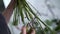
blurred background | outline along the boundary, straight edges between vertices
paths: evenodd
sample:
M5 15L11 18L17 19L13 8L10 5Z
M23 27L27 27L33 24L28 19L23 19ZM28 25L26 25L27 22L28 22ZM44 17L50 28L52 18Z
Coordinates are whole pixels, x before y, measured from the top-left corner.
M51 28L56 30L57 32L57 34L60 34L60 0L27 0L28 3L29 1L32 5L33 6L35 7L38 12L35 13L42 19L40 20L42 20L48 24ZM12 33L13 34L19 34L21 31L22 26L23 26L22 22L20 20L20 24L17 26L21 29L19 30L14 26L12 24L13 19L13 15L12 14L10 21L10 23L8 25ZM0 0L0 6L4 6L2 7L0 7L0 12L2 12L6 7L7 9L7 7L9 4L11 0L2 0L4 1ZM42 23L43 28L45 28L43 24ZM27 21L27 20L26 19L26 21Z

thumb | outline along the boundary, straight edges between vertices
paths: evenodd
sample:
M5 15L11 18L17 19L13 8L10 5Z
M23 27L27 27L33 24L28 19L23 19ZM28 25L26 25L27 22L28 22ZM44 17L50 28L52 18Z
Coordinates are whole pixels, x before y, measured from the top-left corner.
M22 29L22 34L26 34L26 27L25 25Z
M33 32L32 30L31 34L35 34L35 30L33 28Z

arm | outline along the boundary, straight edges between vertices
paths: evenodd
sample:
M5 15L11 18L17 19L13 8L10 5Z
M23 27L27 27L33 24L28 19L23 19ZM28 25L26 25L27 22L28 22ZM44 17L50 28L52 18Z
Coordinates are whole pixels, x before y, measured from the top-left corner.
M5 18L7 23L8 23L9 20L13 12L13 11L15 4L15 0L11 0L10 4L8 6L4 11L3 13L2 13Z

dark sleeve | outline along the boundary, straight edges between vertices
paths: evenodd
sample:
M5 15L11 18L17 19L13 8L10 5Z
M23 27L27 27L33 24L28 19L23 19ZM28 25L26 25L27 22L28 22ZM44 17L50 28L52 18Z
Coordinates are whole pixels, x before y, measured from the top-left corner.
M2 15L1 13L0 15L0 34L11 34L10 30L9 29L3 16Z

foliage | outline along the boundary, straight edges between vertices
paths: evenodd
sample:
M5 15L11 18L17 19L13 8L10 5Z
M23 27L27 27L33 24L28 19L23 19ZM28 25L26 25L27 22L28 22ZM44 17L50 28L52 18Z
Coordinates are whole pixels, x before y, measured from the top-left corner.
M37 15L38 14L35 14L34 10L30 7L29 3L26 2L26 0L16 0L17 4L16 2L15 8L13 21L13 25L17 26L18 25L18 21L20 18L18 17L21 17L21 21L22 21L24 25L27 24L26 26L29 27L31 28L29 29L34 28L36 30L36 34L46 34L45 30L43 29L41 23L47 28L47 31L48 29L51 34L56 34L55 31L50 28L49 25L48 25L40 19ZM26 17L29 22L30 20L30 23L26 23L25 24L24 18ZM47 20L47 22L48 22L48 21Z
M53 28L57 34L60 30L60 20L58 19L53 19L51 20L46 20L45 22L50 26L54 24L55 23L54 27L56 25L58 26L54 28ZM47 32L50 31L46 29L48 28L43 29Z

